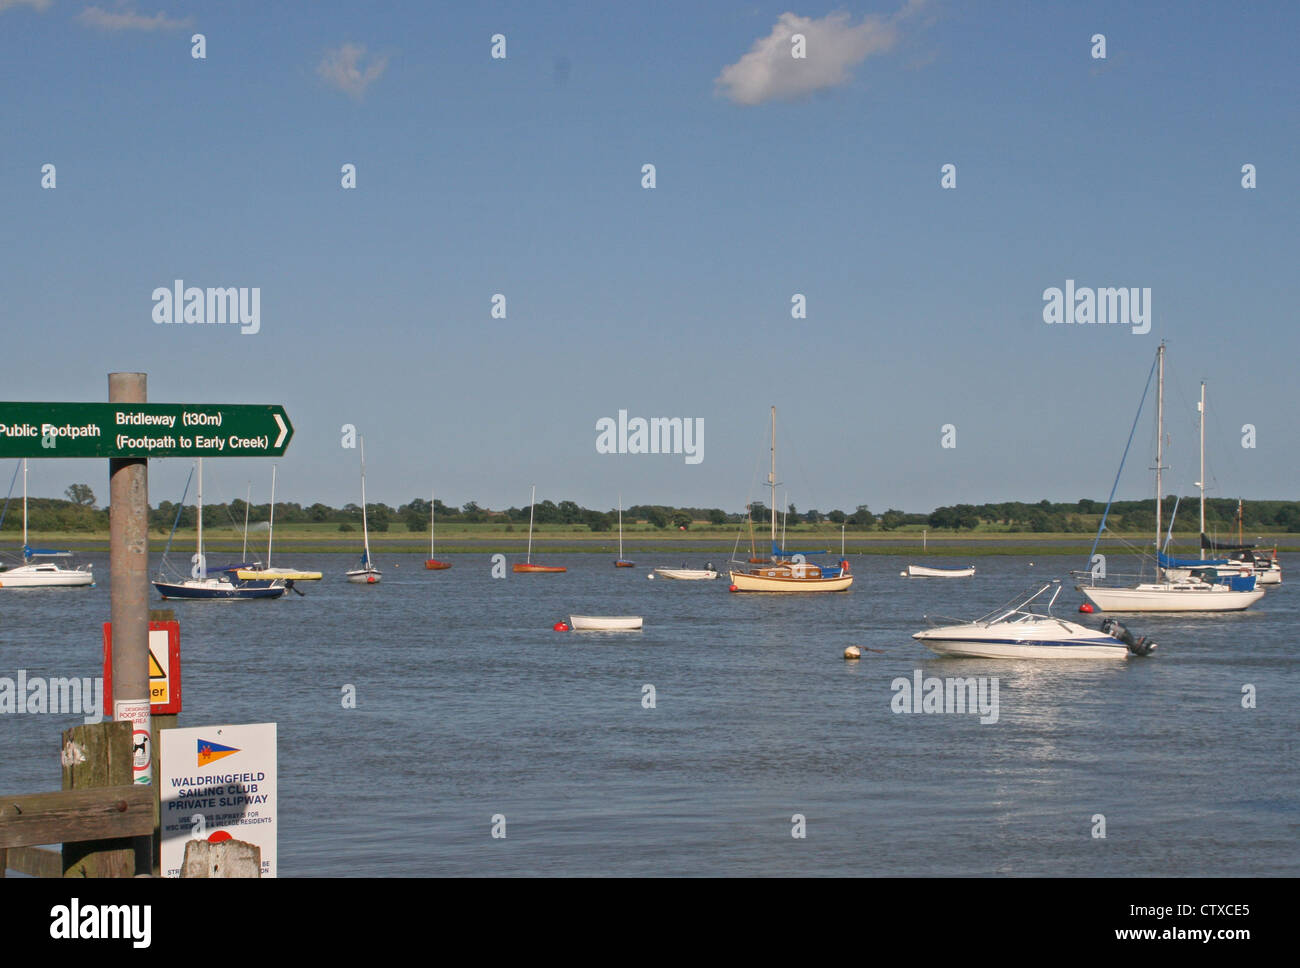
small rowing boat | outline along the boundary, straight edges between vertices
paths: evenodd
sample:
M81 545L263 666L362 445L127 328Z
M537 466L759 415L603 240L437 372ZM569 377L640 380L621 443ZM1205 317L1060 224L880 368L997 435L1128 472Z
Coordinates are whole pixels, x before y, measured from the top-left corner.
M594 616L572 615L568 617L570 628L574 631L629 631L642 629L643 621L642 616Z

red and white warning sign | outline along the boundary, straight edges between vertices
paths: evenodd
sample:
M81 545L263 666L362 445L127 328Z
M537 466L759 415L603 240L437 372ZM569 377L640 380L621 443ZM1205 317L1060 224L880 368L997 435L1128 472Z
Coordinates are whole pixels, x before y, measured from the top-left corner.
M148 679L152 714L157 715L178 715L182 707L179 622L173 621L150 621L148 636ZM114 708L112 698L112 632L111 623L103 623L104 652L104 709Z

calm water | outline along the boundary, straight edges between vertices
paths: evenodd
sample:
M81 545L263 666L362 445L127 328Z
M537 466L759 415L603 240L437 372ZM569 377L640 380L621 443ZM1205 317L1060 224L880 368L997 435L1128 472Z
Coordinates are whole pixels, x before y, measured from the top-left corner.
M855 557L856 586L847 594L798 597L727 594L725 582L647 581L652 565L680 565L681 555L646 558L634 569L615 570L608 555L565 555L568 574L491 577L487 554L450 556L452 571L424 572L419 555L379 555L383 584L353 587L341 578L352 558L284 554L276 563L322 569L327 579L273 603L173 603L181 622L186 726L265 721L279 722L280 871L292 875L626 874L631 875L1300 875L1300 780L1295 747L1300 719L1297 589L1275 586L1252 612L1229 616L1126 616L1129 627L1160 642L1157 656L1142 661L1038 663L939 658L909 638L926 613L976 617L1039 577L1061 577L1082 559L979 558L974 580L904 580L902 558ZM0 677L100 675L100 623L108 617L107 557L89 554L102 583L89 591L0 592ZM0 792L33 792L59 787L58 734L79 716L0 716ZM893 714L890 681L918 669L928 676L999 676L1000 719L982 726L977 715ZM642 633L556 634L551 624L570 613L644 615ZM849 643L881 650L853 663L840 658ZM1080 597L1068 587L1057 613L1072 619ZM1249 682L1258 690L1258 709L1243 710L1240 689ZM1300 582L1300 556L1283 556L1288 582ZM490 818L506 815L508 838L490 838ZM358 709L341 708L343 685L356 685ZM791 838L791 815L807 817L807 838ZM655 686L658 708L642 708L642 685ZM1090 836L1096 813L1106 815L1107 839Z

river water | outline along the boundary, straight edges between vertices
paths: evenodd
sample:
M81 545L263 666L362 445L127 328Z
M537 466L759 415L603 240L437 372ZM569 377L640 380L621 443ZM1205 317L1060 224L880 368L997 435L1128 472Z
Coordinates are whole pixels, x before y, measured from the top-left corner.
M1300 875L1300 771L1295 746L1300 724L1297 590L1283 584L1247 613L1212 616L1123 616L1130 628L1160 642L1151 659L1052 662L938 658L909 637L930 613L976 618L1036 580L1064 577L1074 558L979 557L973 580L902 579L905 558L854 557L855 586L846 594L798 596L728 594L725 582L646 580L651 566L683 563L663 555L617 571L608 555L565 554L566 574L492 576L489 554L448 555L452 570L426 573L420 555L378 555L385 580L374 588L345 583L350 557L285 553L275 564L319 568L327 577L275 602L173 604L181 624L185 703L180 726L278 722L280 875ZM100 625L109 614L107 555L91 555L102 583L89 590L0 591L0 678L102 675ZM59 788L59 732L79 715L0 715L0 792L34 792ZM895 713L891 682L921 676L997 677L998 715ZM645 616L640 633L560 633L552 623L572 613ZM1067 582L1056 612L1071 619L1081 598ZM1300 582L1300 556L1282 556L1288 580ZM865 648L860 662L841 658L850 643ZM505 838L491 837L494 815L505 816ZM356 709L343 708L343 689L355 687ZM1257 708L1242 708L1246 686L1254 687Z

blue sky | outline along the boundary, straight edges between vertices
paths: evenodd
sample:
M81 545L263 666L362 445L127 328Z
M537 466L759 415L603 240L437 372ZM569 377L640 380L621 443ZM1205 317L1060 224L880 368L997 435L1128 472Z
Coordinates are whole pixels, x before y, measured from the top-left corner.
M540 499L737 507L759 494L770 404L778 407L778 475L797 507L928 510L943 503L1105 497L1157 342L1169 341L1169 489L1190 492L1196 477L1195 399L1199 379L1209 380L1208 459L1217 496L1295 498L1300 459L1294 387L1299 340L1292 283L1297 246L1295 5L930 3L766 4L301 4L0 0L0 184L5 400L103 400L109 370L146 370L153 401L285 404L297 433L280 465L278 498L338 505L358 499L357 453L339 446L344 423L366 435L369 498L398 505L433 488L450 504L523 505L534 482ZM261 287L261 331L153 323L151 292L180 278L188 285ZM1042 292L1066 284L1151 288L1152 328L1045 325ZM597 454L596 422L619 413L704 419L705 457ZM211 460L205 490L216 500L267 493L269 461ZM80 480L107 498L106 467L45 460L31 469L33 493L55 495ZM783 55L785 13L808 25L808 64L750 51L765 40ZM189 463L153 461L150 500L178 499ZM1132 461L1119 494L1139 498L1152 489L1143 459ZM760 82L750 104L719 80L728 68ZM957 165L957 188L940 188L940 166ZM492 294L506 294L507 319L490 318ZM357 165L357 189L340 187L342 164ZM1155 436L1145 418L1136 444L1141 459ZM57 165L57 188L40 188L43 164ZM807 319L791 318L792 294L807 296ZM1091 57L1092 34L1106 34L1107 59ZM489 57L494 33L506 35L506 59ZM207 58L191 57L191 34L204 33ZM1257 426L1257 447L1239 446L1244 423ZM656 165L657 187L640 187L644 163ZM1245 163L1256 165L1258 188L1241 187ZM952 423L958 446L941 448L941 426Z

